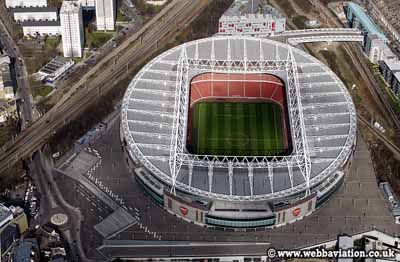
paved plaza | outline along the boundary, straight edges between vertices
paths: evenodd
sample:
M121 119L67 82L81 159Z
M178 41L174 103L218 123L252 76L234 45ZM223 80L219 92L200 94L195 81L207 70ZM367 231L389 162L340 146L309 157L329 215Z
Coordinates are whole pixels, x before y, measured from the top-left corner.
M117 120L106 134L93 144L93 148L98 151L102 158L101 164L92 174L111 190L120 196L128 206L133 207L140 219L139 223L116 235L113 239L122 240L153 240L157 239L168 240L201 241L243 241L266 242L277 248L291 248L304 246L335 238L338 233L351 233L365 231L374 228L392 234L400 234L400 226L395 224L387 204L378 188L367 146L359 135L357 149L350 173L345 179L344 184L334 196L325 205L308 217L289 225L272 229L261 228L240 232L214 230L189 223L170 214L153 202L143 191L128 171L119 138L119 125ZM101 235L94 231L93 226L101 221L101 219L93 219L96 221L84 221L83 226L87 231L91 230L97 246L101 244L103 239ZM91 249L87 247L91 255L95 255ZM94 213L88 215L96 217ZM153 237L156 232L158 237ZM73 201L73 204L80 204Z

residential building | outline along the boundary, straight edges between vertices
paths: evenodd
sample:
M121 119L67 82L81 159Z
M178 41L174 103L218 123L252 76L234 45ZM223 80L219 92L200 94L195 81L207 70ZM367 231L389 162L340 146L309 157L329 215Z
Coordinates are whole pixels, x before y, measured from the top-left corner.
M97 30L114 30L115 26L116 10L116 5L115 0L96 0L96 20Z
M379 67L382 74L386 82L394 92L396 95L400 97L400 61L397 59L384 59L380 61L379 62Z
M397 197L388 182L380 182L379 186L385 198L389 203L390 209L392 212L392 216L393 214L396 223L400 225L400 203ZM399 84L399 80L398 78L397 80L395 75L392 81L394 81ZM397 88L396 95L399 95L399 86L393 88ZM399 74L400 72L398 72L394 74Z
M8 254L17 239L19 239L20 235L26 232L28 228L27 218L22 208L18 207L12 207L8 208L4 206L4 205L0 203L0 261L2 261L3 257Z
M364 51L367 56L372 63L376 63L380 60L382 59L383 54L386 44L384 41L375 34L367 34L364 40Z
M337 245L338 249L343 251L353 249L354 247L354 241L351 236L344 234L338 236ZM337 262L353 262L353 259L351 258L338 258Z
M219 26L218 35L242 35L265 36L272 35L286 31L285 30L286 18L274 8L268 5L264 4L259 0L235 0L228 10L223 15L219 20Z
M7 8L26 7L43 7L47 6L47 0L5 0L5 3Z
M43 36L47 35L52 36L60 35L61 34L61 30L60 21L45 21L39 20L41 21L26 21L22 22L22 24L23 32L24 36Z
M391 87L396 95L399 97L400 97L400 72L396 72L394 75L393 81ZM399 220L400 218L400 213L399 215Z
M9 223L6 224L6 225L0 228L0 262L7 254L12 248L14 244L16 241L20 236L17 225Z
M13 17L14 15L14 20L18 22L37 20L50 21L55 20L53 21L58 20L58 11L56 7L23 7L21 8L20 7L12 9Z
M95 9L96 1L97 0L79 0L83 9L86 9L91 10Z
M364 33L365 37L363 45L364 51L372 63L376 63L383 58L388 39L384 33L380 30L373 20L365 11L362 7L352 2L349 2L346 7L346 16L350 27L360 29Z
M0 228L4 227L7 224L13 219L13 214L10 209L6 207L0 203Z
M7 121L9 117L14 116L16 117L17 112L16 111L16 100L11 100L9 101L0 101L0 123L3 123Z
M84 43L84 32L82 14L82 10L81 5L79 1L63 1L60 13L61 31L64 57L82 57L83 53L82 51Z
M339 250L337 249L346 250L351 249L355 247L358 249L356 250L368 252L372 250L381 251L390 249L394 252L394 257L388 258L369 258L365 259L365 262L378 262L400 261L400 240L398 236L374 230L364 232L351 235L339 235L337 239L333 239L321 242L314 245L308 246L301 249L304 250L312 250L318 248L318 249L333 250ZM338 258L337 262L338 261L353 261L353 258ZM357 247L355 246L355 241L359 242L358 243ZM323 260L318 259L318 261L327 261L329 260ZM354 259L354 261L360 261L355 259ZM330 258L329 261L332 261Z
M32 262L39 261L40 256L39 249L39 245L36 239L25 239L18 244L13 252L13 261L18 262L24 262L28 261Z
M13 82L11 77L10 64L10 58L7 56L3 56L1 57L0 58L0 100L10 100L14 99L15 95L14 94L14 89Z
M349 22L349 25L353 28L357 28L366 33L367 34L374 34L378 36L380 38L386 43L388 40L386 36L378 27L374 22L372 18L368 15L362 7L352 2L349 2L347 6L347 10L346 15Z

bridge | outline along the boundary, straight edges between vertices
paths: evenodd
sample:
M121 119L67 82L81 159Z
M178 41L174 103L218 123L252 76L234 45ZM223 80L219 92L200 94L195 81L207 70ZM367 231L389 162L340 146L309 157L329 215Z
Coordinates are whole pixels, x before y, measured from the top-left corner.
M277 37L282 37L286 39L287 43L294 46L300 44L304 43L323 42L364 42L364 35L360 30L351 28L320 28L318 29L291 30L290 30L274 36Z

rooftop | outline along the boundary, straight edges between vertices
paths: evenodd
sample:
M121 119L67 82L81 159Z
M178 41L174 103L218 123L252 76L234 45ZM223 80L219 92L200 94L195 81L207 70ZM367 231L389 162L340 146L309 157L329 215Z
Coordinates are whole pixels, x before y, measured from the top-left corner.
M366 14L362 7L352 2L348 2L348 8L352 9L351 10L356 16L360 21L368 32L368 33L375 34L380 38L383 40L387 41L388 39L387 38L378 27L371 18L371 17Z
M39 27L40 26L60 26L60 21L51 21L40 20L36 21L26 21L22 22L22 26L24 27L29 26L35 26Z
M0 56L0 65L4 64L8 64L6 65L10 64L10 57L6 55L2 56Z
M396 72L394 75L394 76L400 83L400 72Z
M76 13L80 11L81 5L79 1L63 1L61 8L60 13Z
M0 226L10 220L10 216L12 218L13 215L10 209L1 204L0 205Z
M235 0L229 8L223 15L223 17L242 16L254 17L266 15L278 16L281 17L282 15L274 8L270 6L265 4L263 5L260 0Z
M19 7L17 8L13 8L12 11L14 13L19 13L42 12L57 12L58 8L56 7Z
M61 57L56 57L52 59L52 60L39 70L39 73L46 74L52 74L64 66L73 62L71 59L69 59Z
M137 157L152 174L167 185L172 183L170 166L168 161L171 150L171 138L175 104L177 70L181 53L185 48L188 59L192 61L199 59L203 61L226 61L228 57L233 61L243 61L245 56L248 61L260 60L261 53L265 61L275 61L277 56L287 58L291 49L293 53L293 59L297 63L299 72L297 76L301 87L300 94L305 119L304 123L312 162L310 178L311 186L331 176L333 170L342 165L353 144L356 126L354 106L344 85L332 71L319 61L305 52L281 43L266 39L239 37L218 37L197 40L172 49L165 52L143 67L128 87L122 106L122 129L131 155ZM208 169L200 166L193 167L193 179L189 182L189 165L182 165L178 175L176 184L177 188L185 192L188 184L199 195L222 200L228 199L240 201L262 199L271 199L280 195L292 195L295 190L302 190L305 180L298 168L290 170L283 165L269 171L262 166L253 170L252 188L248 179L247 165L238 163L233 170L232 183L229 183L229 169L224 161L220 161L219 166L214 168L214 180L209 180ZM202 69L189 69L188 79L205 72L210 72L208 68ZM205 156L184 155L189 158L196 157L196 165L200 165L208 161ZM275 71L272 73L286 81L286 70ZM232 69L220 67L220 72L239 69L235 67ZM268 179L268 172L272 173L273 183ZM290 181L289 171L292 175L293 185ZM258 68L253 68L252 73L257 72ZM247 159L253 159L250 155Z
M339 248L344 249L344 250L349 249L354 247L354 242L351 236L347 235L341 235L339 236L338 237L338 244Z
M392 72L396 72L400 71L400 60L396 59L385 59L384 61L387 66Z
M31 252L37 247L37 243L36 239L27 239L23 241L16 247L15 251L14 256L15 261L23 261L23 262L27 261L27 262L31 261Z

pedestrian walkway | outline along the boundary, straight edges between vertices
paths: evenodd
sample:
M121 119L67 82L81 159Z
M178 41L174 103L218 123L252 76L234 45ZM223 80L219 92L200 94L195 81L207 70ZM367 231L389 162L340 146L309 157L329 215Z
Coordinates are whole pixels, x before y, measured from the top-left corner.
M96 225L94 227L95 230L106 239L107 239L111 238L130 227L134 225L139 221L124 209L122 208L118 208L118 209L102 221Z

